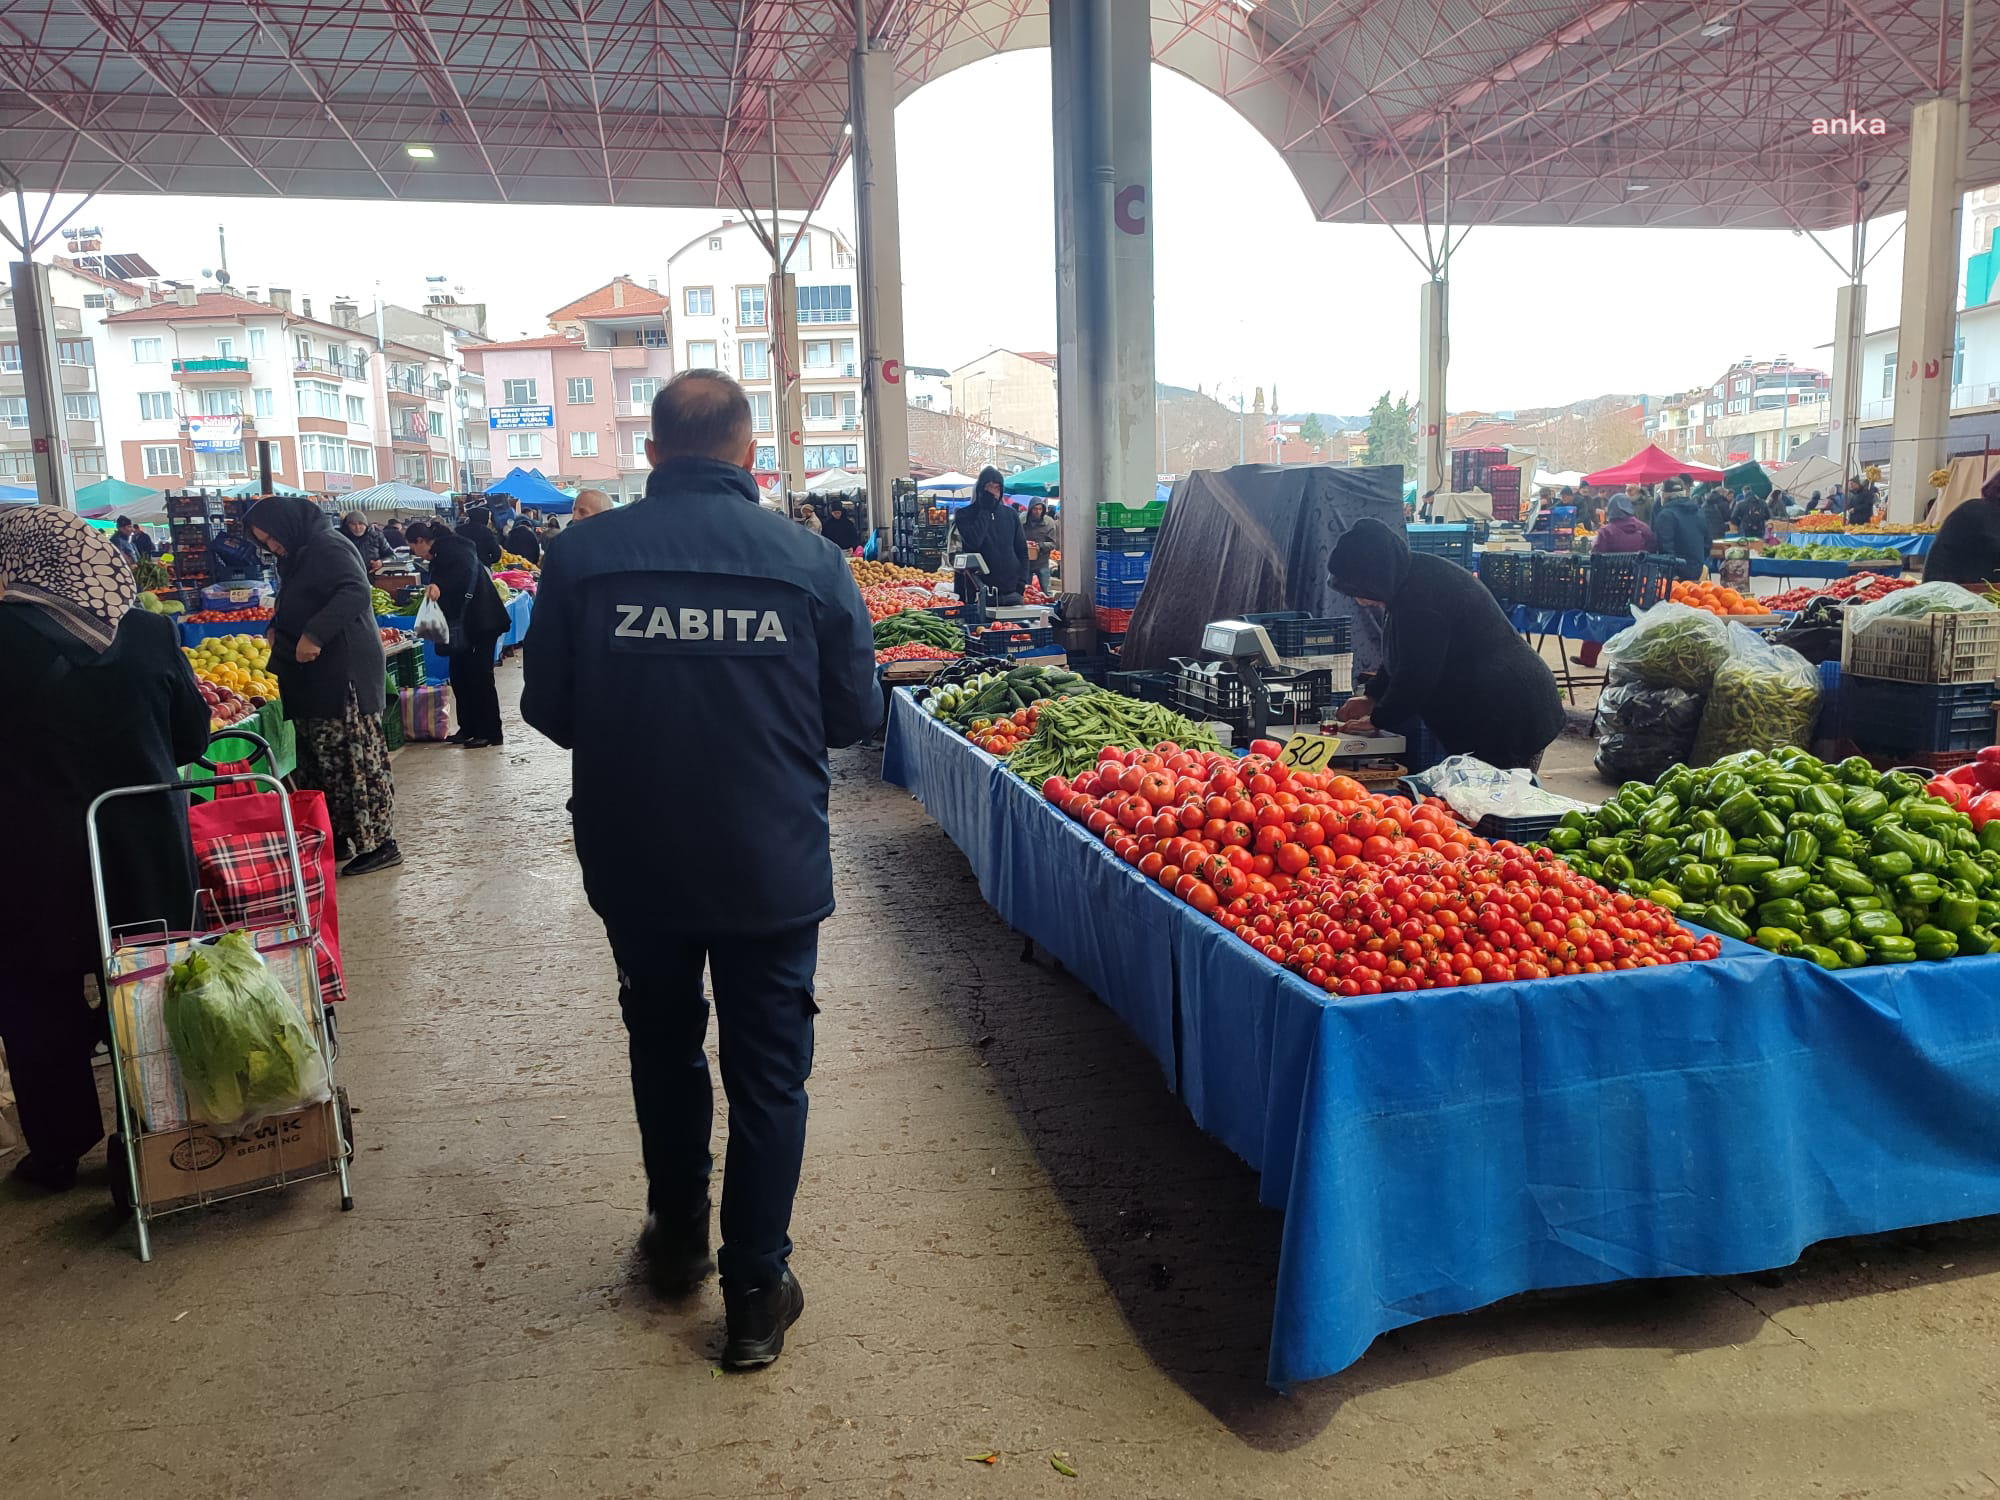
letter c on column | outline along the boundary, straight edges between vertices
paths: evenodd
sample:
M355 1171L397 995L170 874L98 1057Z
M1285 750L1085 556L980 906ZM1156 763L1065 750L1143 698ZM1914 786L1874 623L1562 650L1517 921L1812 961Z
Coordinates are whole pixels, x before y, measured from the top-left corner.
M1121 232L1131 235L1142 235L1147 232L1146 209L1147 188L1144 184L1136 183L1121 189L1115 200L1114 214L1116 225Z

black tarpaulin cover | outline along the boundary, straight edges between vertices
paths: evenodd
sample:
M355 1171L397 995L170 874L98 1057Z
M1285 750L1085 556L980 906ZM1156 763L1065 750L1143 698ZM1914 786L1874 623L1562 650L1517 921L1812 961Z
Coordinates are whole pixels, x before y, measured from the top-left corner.
M1379 612L1366 610L1330 586L1325 563L1333 544L1359 519L1371 516L1400 531L1404 521L1401 466L1344 467L1243 465L1224 470L1195 472L1176 482L1121 655L1128 670L1166 668L1173 657L1196 655L1205 623L1248 613L1290 610L1352 620L1357 675L1380 666L1381 630Z

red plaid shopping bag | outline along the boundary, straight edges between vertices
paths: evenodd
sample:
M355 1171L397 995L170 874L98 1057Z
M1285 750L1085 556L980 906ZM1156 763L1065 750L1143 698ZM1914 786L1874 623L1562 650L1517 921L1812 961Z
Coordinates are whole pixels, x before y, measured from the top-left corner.
M210 893L221 920L227 926L267 924L288 919L295 912L282 813L275 794L266 792L192 805L189 820L201 889ZM333 834L323 795L318 790L288 793L310 915L317 932L316 955L322 998L330 1004L346 996L340 962Z

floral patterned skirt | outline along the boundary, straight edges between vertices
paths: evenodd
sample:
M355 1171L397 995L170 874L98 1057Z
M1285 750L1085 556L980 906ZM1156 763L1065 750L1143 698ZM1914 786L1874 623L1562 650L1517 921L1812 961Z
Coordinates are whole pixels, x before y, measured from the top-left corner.
M371 852L393 838L394 788L387 747L378 718L362 713L350 684L341 717L296 720L297 780L300 787L324 793L336 841L346 840L355 856Z

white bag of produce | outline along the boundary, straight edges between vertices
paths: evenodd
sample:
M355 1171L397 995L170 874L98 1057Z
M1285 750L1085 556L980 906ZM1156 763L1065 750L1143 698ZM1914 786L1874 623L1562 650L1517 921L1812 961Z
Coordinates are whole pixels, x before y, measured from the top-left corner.
M414 632L420 638L442 648L450 642L450 628L446 616L436 601L426 597L420 606L414 621Z
M1870 603L1854 607L1850 612L1849 622L1854 635L1862 634L1875 622L1884 619L1916 619L1934 613L1967 613L1994 609L1993 604L1982 596L1952 582L1932 582L1893 592Z
M1693 764L1703 767L1726 755L1751 749L1768 752L1787 746L1808 748L1819 711L1821 695L1818 670L1797 652L1771 643L1749 627L1731 622L1727 628L1732 653L1715 671L1694 749Z
M1669 601L1653 605L1604 644L1604 656L1615 676L1635 679L1654 687L1671 686L1695 693L1706 693L1715 670L1731 655L1728 623L1714 613Z

